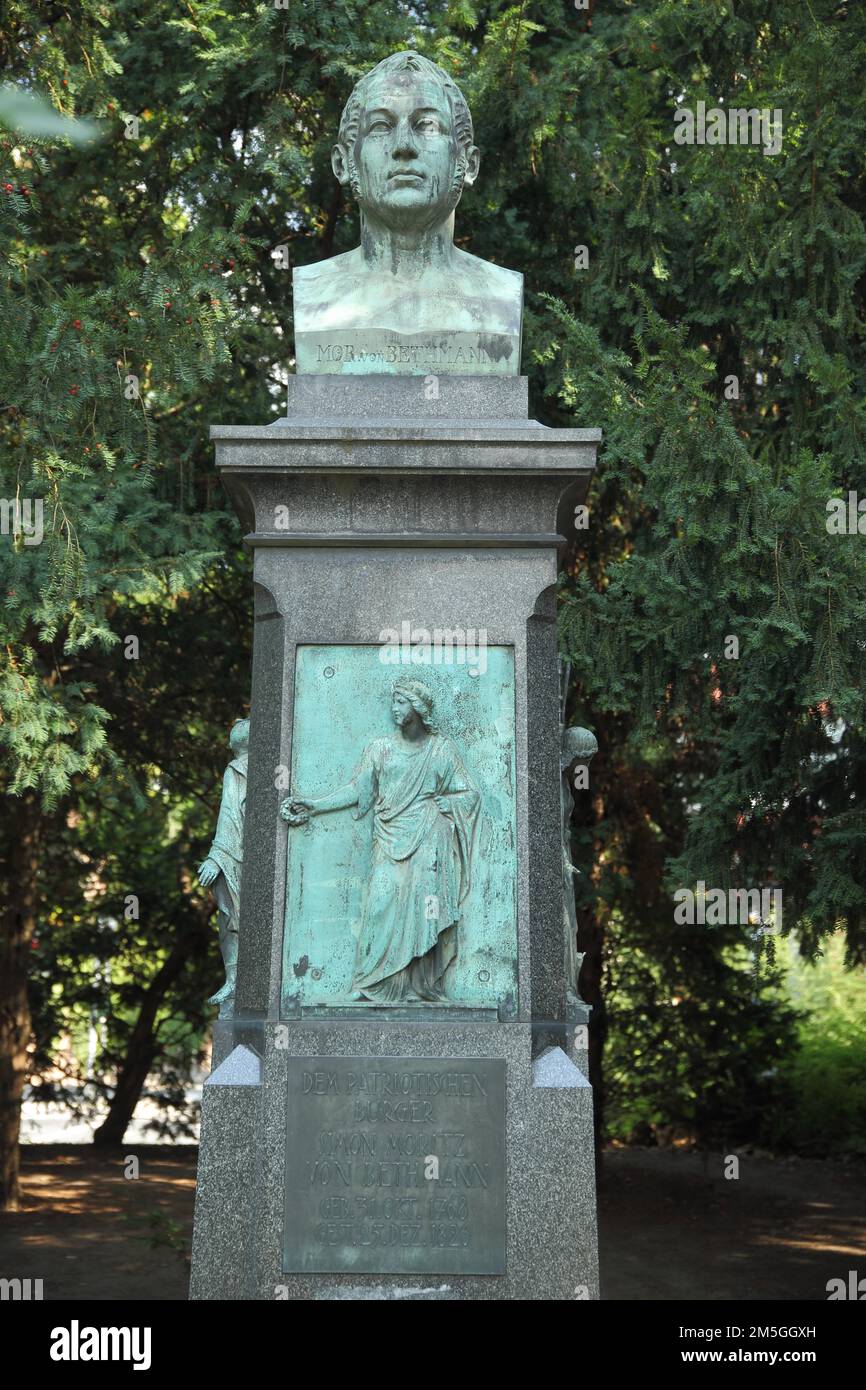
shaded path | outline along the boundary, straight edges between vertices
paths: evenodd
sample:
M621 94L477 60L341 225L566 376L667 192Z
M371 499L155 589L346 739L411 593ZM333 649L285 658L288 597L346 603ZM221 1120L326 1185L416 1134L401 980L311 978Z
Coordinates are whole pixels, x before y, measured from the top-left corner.
M625 1149L606 1152L599 1212L603 1298L637 1300L827 1300L826 1282L856 1268L866 1278L866 1164L828 1160L740 1156L739 1179L725 1180L722 1154L698 1154L669 1149Z
M741 1156L739 1180L725 1181L723 1156L656 1149L607 1151L599 1210L603 1296L608 1299L649 1300L826 1300L826 1281L855 1269L866 1278L866 1164ZM23 1211L0 1219L0 1277L43 1278L45 1299L186 1299L197 1151L195 1146L128 1145L114 1155L95 1151L91 1146L31 1146L23 1149ZM124 1157L134 1152L141 1161L137 1180L124 1179Z

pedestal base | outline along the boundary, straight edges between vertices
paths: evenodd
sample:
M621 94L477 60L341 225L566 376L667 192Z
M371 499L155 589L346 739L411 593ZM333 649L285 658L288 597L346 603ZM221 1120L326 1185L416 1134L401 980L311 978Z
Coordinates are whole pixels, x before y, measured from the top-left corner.
M323 1023L304 1020L260 1025L264 1055L239 1042L205 1084L191 1285L193 1299L355 1300L597 1299L598 1281L591 1087L563 1051L553 1047L531 1061L531 1028L522 1023ZM501 1273L455 1273L455 1267L497 1264L501 1244ZM492 1188L503 1184L496 1165L498 1148L505 1180L501 1209L491 1199ZM371 1262L400 1267L399 1273L355 1272ZM502 1109L491 1085L500 1061L504 1084ZM341 1265L328 1271L299 1269L304 1263ZM347 1098L347 1076L361 1099Z

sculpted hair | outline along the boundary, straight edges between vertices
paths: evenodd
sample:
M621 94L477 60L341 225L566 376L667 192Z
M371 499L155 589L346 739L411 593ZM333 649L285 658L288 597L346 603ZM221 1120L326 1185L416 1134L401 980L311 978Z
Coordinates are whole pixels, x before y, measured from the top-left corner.
M397 680L393 687L393 694L399 693L405 696L430 730L435 732L435 727L432 722L433 696L428 687L420 681L405 677Z
M248 746L249 740L250 722L248 718L244 718L235 722L230 732L229 741L232 752L237 756Z
M357 136L360 116L363 109L365 92L373 79L384 74L408 69L432 78L443 90L447 97L452 117L454 133L461 151L465 152L473 143L474 135L471 114L465 99L453 79L440 67L422 55L409 51L393 54L383 60L361 78L355 86L343 110L340 123L338 140L348 151L352 152Z

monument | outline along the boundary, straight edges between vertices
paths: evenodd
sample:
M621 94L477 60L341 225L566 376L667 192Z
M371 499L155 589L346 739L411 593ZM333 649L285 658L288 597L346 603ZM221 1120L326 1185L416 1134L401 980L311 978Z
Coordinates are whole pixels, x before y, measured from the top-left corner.
M293 273L296 355L285 418L268 426L212 426L218 465L254 550L255 622L249 752L235 974L214 1026L214 1071L205 1083L190 1296L201 1299L587 1299L598 1295L591 1090L583 1070L586 1007L579 999L565 885L563 775L571 765L561 731L555 629L556 564L593 470L599 430L549 429L528 418L526 378L519 375L523 277L454 247L454 208L480 171L469 109L453 80L418 53L393 54L360 80L345 106L332 164L361 204L361 246Z

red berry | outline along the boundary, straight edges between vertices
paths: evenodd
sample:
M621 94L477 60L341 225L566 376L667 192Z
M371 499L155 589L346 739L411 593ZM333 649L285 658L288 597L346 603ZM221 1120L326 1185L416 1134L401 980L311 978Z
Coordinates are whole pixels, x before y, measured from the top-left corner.
M78 385L74 385L69 389L69 394L77 395L79 389Z
M5 183L3 186L6 193L14 191L13 185L9 183Z
M81 320L77 319L73 321L73 326L76 330L81 328Z

